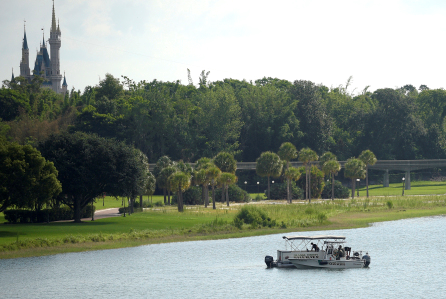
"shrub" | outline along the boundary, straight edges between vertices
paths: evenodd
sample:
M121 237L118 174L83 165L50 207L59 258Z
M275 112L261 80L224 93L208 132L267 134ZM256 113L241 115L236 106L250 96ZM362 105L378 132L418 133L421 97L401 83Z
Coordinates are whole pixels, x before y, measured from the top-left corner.
M341 182L336 180L335 179L334 188L334 198L349 198L350 194L349 190L347 187L343 186ZM321 197L325 199L331 199L332 191L332 186L331 179L324 187L323 191L322 192Z
M234 219L234 226L241 228L243 223L250 224L250 228L257 228L258 226L262 226L266 227L267 226L271 227L276 226L276 221L268 217L267 213L261 209L257 207L251 206L244 206L236 215Z
M263 196L259 194L257 194L255 198L253 200L255 201L259 201L264 200L264 196Z
M324 178L324 173L315 166L311 166L311 198L320 198L325 185ZM305 173L303 173L301 177L297 182L298 187L299 187L303 190L305 189L306 179Z
M52 209L44 209L39 211L23 210L17 209L4 211L5 220L11 223L41 223L49 221L51 222L55 221L66 220L70 220L74 219L74 212L68 207L56 207ZM81 218L87 218L91 217L92 213L92 209L90 204L83 209L81 214Z
M229 196L229 200L233 202L241 203L242 202L248 202L252 201L248 193L238 186L234 184L230 185L228 190ZM216 190L216 202L221 202L221 195L222 189L220 188Z
M188 205L199 205L204 204L202 201L202 189L201 187L193 186L188 189L182 194L183 196L183 204ZM177 204L177 193L174 193L171 200L173 204Z
M287 185L286 180L285 182L276 184L272 184L270 190L270 199L276 200L285 199L287 198ZM297 186L295 182L290 182L291 191L293 200L294 199L302 199L303 197L303 190Z
M393 207L393 202L390 200L389 199L386 203L387 207L390 209L394 208Z

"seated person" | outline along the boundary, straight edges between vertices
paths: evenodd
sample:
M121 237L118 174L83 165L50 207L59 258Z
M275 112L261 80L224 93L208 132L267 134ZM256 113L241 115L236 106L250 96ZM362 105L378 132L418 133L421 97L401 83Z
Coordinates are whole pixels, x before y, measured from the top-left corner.
M339 245L338 251L339 255L337 256L341 257L345 257L345 252L341 245Z

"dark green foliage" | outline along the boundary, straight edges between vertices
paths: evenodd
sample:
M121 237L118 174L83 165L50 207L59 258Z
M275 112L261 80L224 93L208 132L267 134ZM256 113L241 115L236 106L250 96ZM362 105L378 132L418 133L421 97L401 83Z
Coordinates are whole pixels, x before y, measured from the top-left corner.
M348 188L342 185L343 184L339 181L335 180L334 189L334 198L348 198L350 192ZM331 179L330 181L326 183L322 192L321 197L324 199L330 199L332 194L332 186Z
M13 209L4 211L5 219L7 221L10 223L43 223L48 221L50 222L64 220L74 220L74 214L73 210L68 207L60 207L58 208L48 209L44 209L39 211L23 210ZM92 208L90 204L82 210L81 214L81 218L91 218L92 214ZM93 211L95 211L95 207L93 205Z
M287 185L286 181L281 183L276 183L271 185L271 190L270 199L275 200L279 200L286 199L287 197ZM291 181L290 184L292 196L292 199L302 199L304 194L302 189L298 187L294 181Z
M250 202L251 200L249 194L238 186L234 184L230 185L228 190L229 196L229 200L233 202L241 203L246 202ZM216 189L216 198L217 202L222 200L221 199L221 193L222 189L220 189L222 188Z
M323 190L325 185L324 178L324 173L315 166L311 166L311 197L314 198L320 198L322 191ZM305 188L305 176L301 176L301 177L297 182L297 186L301 188L303 191Z
M275 220L273 220L267 215L265 211L257 207L251 206L244 206L236 215L234 219L234 224L236 227L241 228L241 223L250 224L252 228L256 228L260 226L267 227L273 227L277 225Z
M202 201L202 188L200 187L193 186L188 189L182 194L183 198L183 204L188 205L200 205L204 204ZM172 204L177 204L177 193L175 193L172 197Z
M55 165L59 172L59 178L64 189L58 199L74 210L76 222L80 222L81 210L104 192L111 196L124 196L132 199L141 193L144 186L141 182L143 176L147 175L145 163L142 163L140 152L122 143L82 133L53 135L46 141L40 144L39 148L44 156Z

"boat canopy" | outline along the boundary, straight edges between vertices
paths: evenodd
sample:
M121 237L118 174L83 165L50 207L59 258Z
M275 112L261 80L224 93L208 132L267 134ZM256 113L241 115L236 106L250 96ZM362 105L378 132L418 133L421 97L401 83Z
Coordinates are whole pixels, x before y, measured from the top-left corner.
M330 240L340 240L340 239L344 240L346 238L343 236L323 235L318 235L316 236L283 236L283 239L290 240L321 240L325 239Z

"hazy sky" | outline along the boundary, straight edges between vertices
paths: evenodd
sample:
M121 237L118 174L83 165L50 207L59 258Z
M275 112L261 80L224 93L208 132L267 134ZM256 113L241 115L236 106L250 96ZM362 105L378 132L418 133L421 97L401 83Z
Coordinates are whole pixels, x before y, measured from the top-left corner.
M187 0L183 1L152 0L55 0L56 18L60 20L62 36L61 59L61 71L65 71L69 87L83 90L86 85L97 85L107 72L116 77L127 76L136 81L144 80L181 81L187 85L187 67L191 70L194 83L198 83L199 73L203 70L210 71L209 79L213 81L228 78L254 80L264 77L276 77L292 81L302 79L324 84L329 87L344 84L349 76L353 76L353 88L358 92L370 84L370 90L388 87L393 88L408 84L418 87L423 83L430 88L446 87L445 69L446 1L388 0L361 1L357 0L234 1ZM42 40L42 27L48 40L51 22L52 0L0 0L0 78L10 80L13 66L15 75L19 75L24 18L30 52L30 68L33 69L37 49Z

